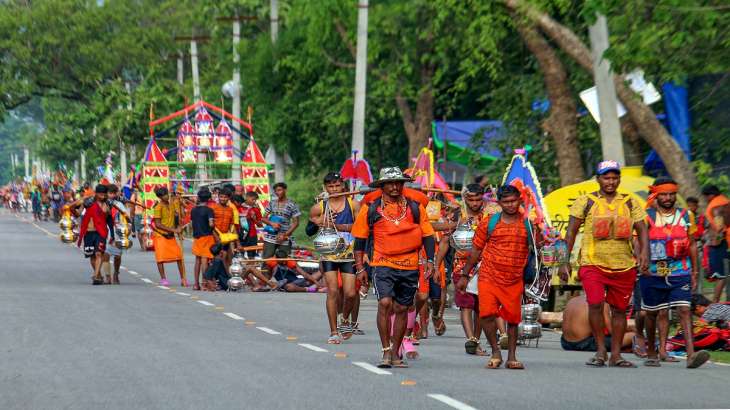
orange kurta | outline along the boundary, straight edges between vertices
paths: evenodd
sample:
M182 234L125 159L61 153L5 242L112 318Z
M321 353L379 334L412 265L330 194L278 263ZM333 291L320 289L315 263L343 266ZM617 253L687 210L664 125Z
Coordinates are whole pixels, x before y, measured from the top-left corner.
M484 218L480 223L475 233L473 244L474 248L482 250L478 284L480 317L499 315L509 323L516 324L521 321L521 299L524 288L523 279L523 272L528 260L528 251L527 232L524 221L520 218L509 224L499 220L490 236L488 232L489 218Z

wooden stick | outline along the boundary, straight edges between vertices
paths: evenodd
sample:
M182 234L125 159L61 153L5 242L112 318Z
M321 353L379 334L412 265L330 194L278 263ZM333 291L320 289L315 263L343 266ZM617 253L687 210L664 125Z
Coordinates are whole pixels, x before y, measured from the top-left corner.
M461 195L462 193L461 191L451 190L446 189L430 188L420 187L422 188L416 188L418 189L427 192L448 193L448 194Z

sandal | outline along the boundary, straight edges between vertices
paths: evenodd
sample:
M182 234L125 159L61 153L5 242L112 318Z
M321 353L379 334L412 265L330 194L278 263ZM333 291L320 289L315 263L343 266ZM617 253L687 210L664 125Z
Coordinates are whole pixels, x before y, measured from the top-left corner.
M201 286L198 284L197 284L192 287L192 290L196 291L200 291L201 290Z
M525 369L524 364L519 361L515 360L513 361L507 361L505 365L505 368L513 370L521 370Z
M584 363L588 366L597 367L604 367L606 362L606 359L602 357L594 356Z
M609 367L628 368L637 368L637 366L633 363L627 360L623 359L620 359L614 363L609 363Z
M673 356L667 355L663 357L659 357L662 362L675 363L680 362L680 360Z
M437 336L442 336L446 331L446 325L443 319L444 318L434 316L432 319L434 324L435 332Z
M342 335L343 340L348 340L352 337L353 333L352 327L350 323L347 321L343 321L339 327L338 328L339 331Z
M508 335L504 334L502 335L500 335L499 342L500 349L508 349L509 345L509 340Z
M418 352L412 342L412 339L408 337L404 337L403 342L402 340L400 352L401 356L402 356L404 352L406 357L411 360L418 360L419 356ZM395 364L394 367L398 367Z
M473 338L469 339L465 342L465 350L467 354L472 355L476 355L478 344L478 342Z
M328 344L337 345L341 344L341 342L342 342L340 337L339 334L333 334L335 335L330 335L327 341Z
M661 367L661 364L659 359L657 358L648 358L648 359L644 361L644 366L649 367Z
M406 361L405 361L401 358L397 359L395 359L391 360L391 364L393 368L409 368L409 366Z
M392 366L392 360L390 356L388 357L383 357L380 362L377 366L379 368L391 368ZM391 350L391 346L387 347L380 350L384 353L388 352Z
M501 367L502 363L503 362L501 358L491 358L488 362L485 368L490 369L498 369Z
M640 358L645 358L648 356L647 353L646 345L640 346L638 345L636 336L633 336L632 341L632 350L634 354L635 355Z
M708 352L704 350L700 350L691 356L687 361L687 368L692 369L697 368L701 366L709 360L710 356Z
M475 355L478 356L489 356L489 354L485 351L482 348L479 343L479 341L477 341L477 346Z

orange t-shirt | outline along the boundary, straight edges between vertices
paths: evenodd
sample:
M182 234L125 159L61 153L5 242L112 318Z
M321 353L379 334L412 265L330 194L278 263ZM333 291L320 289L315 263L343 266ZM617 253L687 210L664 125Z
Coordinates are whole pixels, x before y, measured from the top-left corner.
M474 248L482 250L479 277L480 281L488 281L500 285L508 286L523 280L523 272L528 260L528 251L527 230L521 217L512 223L506 223L501 220L497 223L492 233L488 235L489 218L483 218L478 226L473 239Z
M214 220L215 228L219 230L221 233L225 233L229 232L232 225L233 219L233 212L231 208L227 206L222 206L219 204L216 203L208 205L213 209L214 215Z
M719 195L712 199L707 206L706 213L705 215L711 226L714 230L716 224L715 220L714 209L730 204L730 199L723 195ZM723 221L725 225L725 239L727 243L728 248L730 248L730 221Z
M403 270L418 270L419 260L420 238L434 235L434 231L423 206L419 205L420 221L414 221L410 206L406 206L406 216L396 224L388 219L395 220L402 215L403 209L399 204L387 203L382 207L382 211L387 217L380 217L373 226L374 231L373 256L370 266L383 266ZM350 231L355 238L366 239L370 236L370 228L368 224L368 212L369 206L362 206ZM419 246L411 250L400 252L393 250L409 241L419 242ZM394 232L391 236L377 234L389 231ZM413 236L418 234L418 238Z

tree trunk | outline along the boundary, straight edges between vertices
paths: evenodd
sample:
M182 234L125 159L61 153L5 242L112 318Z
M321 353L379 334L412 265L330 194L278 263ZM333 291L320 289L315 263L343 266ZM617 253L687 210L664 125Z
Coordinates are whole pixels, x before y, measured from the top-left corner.
M415 113L415 117L409 102L400 90L396 92L395 101L400 112L404 127L408 140L409 147L408 154L408 164L410 167L411 162L418 154L422 148L427 146L431 135L432 125L434 118L433 110L434 108L434 98L432 86L433 75L435 70L433 66L428 65L421 68L421 87L416 104Z
M565 68L552 47L534 27L516 21L518 31L528 47L537 59L543 74L544 82L550 104L550 116L540 125L551 136L555 144L560 179L563 186L580 182L585 179L584 171L577 138L577 110L572 91L569 85Z
M623 76L614 75L614 82L617 94L643 139L653 148L662 159L669 174L680 186L680 192L684 197L691 196L700 197L699 185L691 163L677 143L656 118L655 112L647 105L625 84ZM526 16L540 27L542 31L555 41L561 49L574 59L577 63L590 72L593 68L589 49L572 30L560 24L547 15L523 0L502 0L507 7Z

